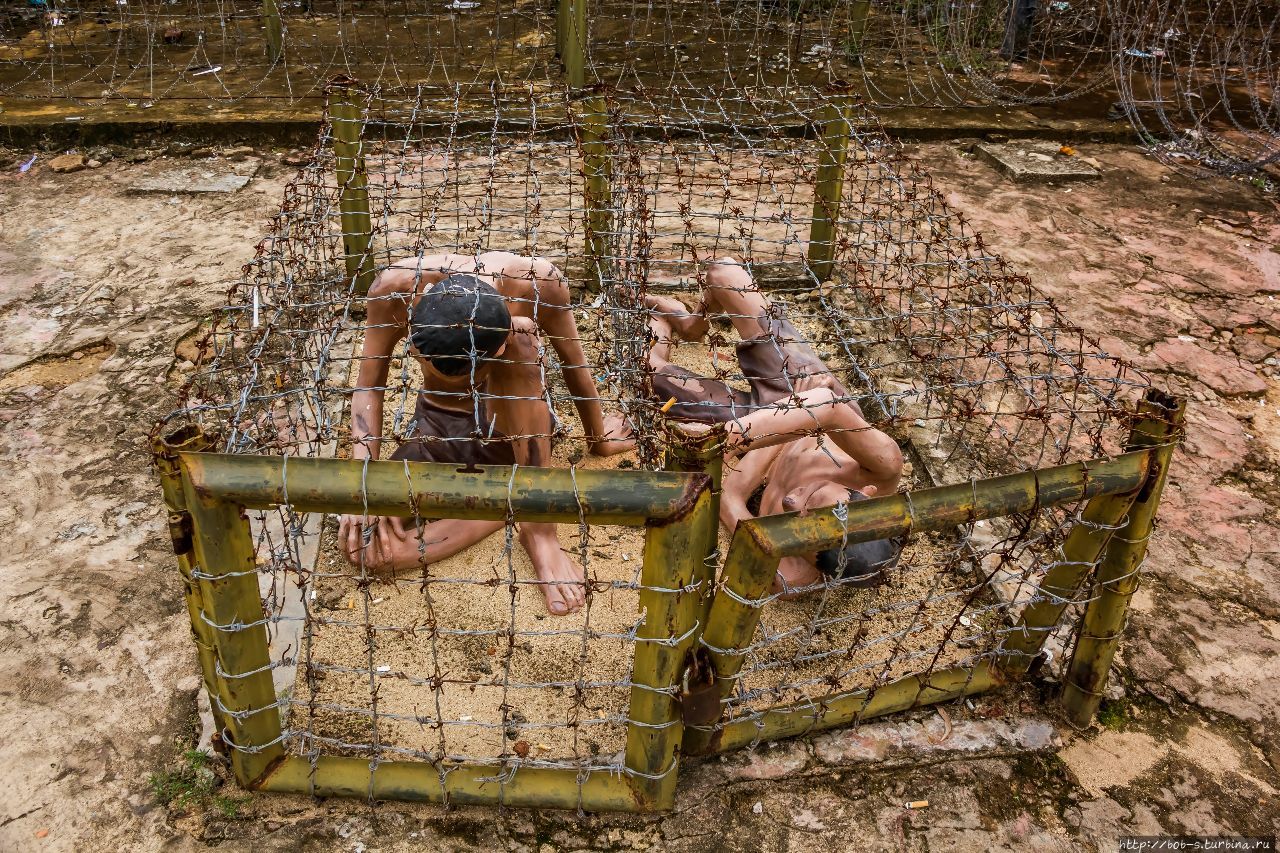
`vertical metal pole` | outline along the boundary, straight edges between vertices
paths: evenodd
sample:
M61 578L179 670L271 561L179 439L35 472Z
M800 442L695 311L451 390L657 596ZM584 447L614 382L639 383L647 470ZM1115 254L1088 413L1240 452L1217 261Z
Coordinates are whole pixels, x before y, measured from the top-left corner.
M277 0L262 0L262 12L267 44L267 55L271 62L276 62L281 58L283 51L283 24L279 7Z
M1070 533L1062 548L1062 559L1048 571L1035 598L1024 610L1018 626L1006 638L999 666L1008 676L1014 677L1026 671L1058 623L1067 607L1076 599L1087 576L1109 552L1108 546L1114 535L1125 535L1121 529L1131 523L1130 512L1145 491L1146 487L1136 492L1096 497L1086 507L1081 520ZM1158 407L1158 401L1171 399L1158 392L1149 392L1139 408L1138 417L1126 444L1126 451L1151 449L1147 483L1156 475L1158 463L1156 446L1168 440L1158 431L1169 418Z
M353 281L356 296L366 296L375 274L372 253L372 225L369 201L367 172L364 158L362 137L363 121L362 110L356 99L357 91L352 80L340 78L331 83L327 90L329 114L332 128L336 176L340 193L339 202L346 270L349 280Z
M202 617L202 602L199 588L193 576L193 541L191 516L187 510L177 455L182 452L199 452L209 449L212 443L197 427L190 427L152 440L153 459L159 475L163 498L168 514L169 530L184 588L184 595L203 683L210 699L215 728L214 746L222 748L221 734L226 724L218 704L214 646L210 628Z
M710 527L706 538L707 550L700 555L710 568L712 578L718 568L719 520L719 509L722 487L723 465L723 434L718 431L693 440L688 439L671 441L668 446L665 470L708 474L711 480L711 504L708 522ZM705 626L715 591L714 585L708 584L703 594L702 614L700 618Z
M824 107L822 124L819 130L820 142L819 164L815 183L813 212L808 247L808 265L819 283L829 280L832 272L838 236L837 229L843 190L844 170L852 128L853 97L848 91L833 92Z
M861 59L864 45L868 18L871 6L871 0L854 0L851 10L850 33L846 51L850 59Z
M202 605L201 616L211 633L216 665L216 690L212 697L215 708L221 705L234 774L242 787L254 788L283 755L281 719L271 672L266 620L259 590L254 549L249 524L241 507L203 495L193 485L183 466L183 487L186 505L191 514L196 574Z
M640 607L646 618L637 632L625 752L625 766L633 772L632 786L641 810L670 809L674 803L678 766L677 750L684 732L678 694L686 660L701 628L703 595L714 582L715 569L702 558L713 546L714 524L711 489L702 489L690 514L673 522L648 528L641 578Z
M1181 435L1186 401L1150 390L1139 408L1139 419L1133 430L1131 445L1152 447L1153 466L1143 487L1129 512L1127 525L1113 536L1095 579L1095 593L1086 609L1064 684L1062 701L1067 718L1075 726L1083 728L1090 724L1099 706L1120 636L1123 632L1130 601L1139 584L1142 565L1174 449Z
M595 94L582 101L581 144L583 161L584 187L586 272L585 283L589 290L598 291L604 286L612 218L611 168L606 141L608 133L608 120L606 99L602 94Z
M568 85L573 88L582 88L585 84L585 58L587 39L587 0L559 0L557 8L557 47Z
M710 607L700 645L709 652L717 700L722 703L732 693L761 616L762 600L769 593L777 571L779 557L762 549L753 534L751 521L739 524L734 534L717 591ZM703 754L716 751L720 732L718 722L709 726L689 729L685 732L683 747L686 754Z

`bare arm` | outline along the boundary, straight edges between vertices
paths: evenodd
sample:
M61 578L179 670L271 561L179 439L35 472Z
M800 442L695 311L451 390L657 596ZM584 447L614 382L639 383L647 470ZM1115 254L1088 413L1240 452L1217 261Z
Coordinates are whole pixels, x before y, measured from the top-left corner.
M630 449L634 442L605 441L607 433L598 390L583 349L579 333L570 306L569 291L561 273L555 266L542 259L534 259L533 269L536 276L537 310L536 317L538 324L558 356L566 384L581 419L592 452L598 455L608 455Z
M887 435L869 424L855 406L841 400L829 388L816 388L798 393L793 400L778 408L761 409L726 425L725 456L738 456L755 449L779 445L816 432L826 433L833 442L859 463L869 480L884 494L896 491L902 469L902 456L898 445Z
M380 528L368 547L356 546L353 550L347 543L343 543L348 561L359 567L363 550L364 567L369 571L379 573L409 570L448 558L479 542L505 525L502 521L489 521L442 519L430 522L419 528L397 529L389 518L381 518L376 521Z
M746 506L752 495L763 482L766 475L781 449L776 447L753 450L740 457L735 466L726 465L722 481L722 491L720 503L720 522L729 532L733 532L740 521L756 517Z

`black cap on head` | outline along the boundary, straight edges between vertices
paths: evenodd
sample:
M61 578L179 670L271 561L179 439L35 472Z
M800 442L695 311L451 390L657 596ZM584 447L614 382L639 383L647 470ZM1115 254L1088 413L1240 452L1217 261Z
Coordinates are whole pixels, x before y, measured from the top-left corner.
M902 549L901 543L895 539L884 539L850 544L842 548L835 547L816 553L815 565L826 577L848 579L849 585L861 588L877 587L887 581L887 572L896 565ZM867 496L856 490L849 490L850 502L866 500Z
M421 356L430 360L437 370L448 375L461 375L470 371L473 359L483 360L494 356L506 341L511 329L511 319L505 300L492 286L474 275L454 272L422 295L414 307L410 321L410 340Z

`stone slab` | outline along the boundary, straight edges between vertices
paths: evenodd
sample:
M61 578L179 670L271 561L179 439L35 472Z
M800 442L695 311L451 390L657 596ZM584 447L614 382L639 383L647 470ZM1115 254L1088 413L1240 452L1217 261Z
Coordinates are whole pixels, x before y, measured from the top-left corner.
M940 718L933 717L924 722L882 722L831 732L815 737L813 744L815 757L824 764L836 766L868 762L898 765L920 764L955 758L969 758L1013 752L1036 752L1056 749L1062 743L1051 721L1033 718L954 721L949 732Z
M1051 183L1099 179L1099 171L1077 156L1062 155L1059 143L1031 140L1018 140L1003 144L979 143L974 148L974 153L1015 182Z
M133 192L189 193L230 193L238 191L248 184L258 169L260 161L255 158L232 163L214 162L191 163L159 169L134 181L129 188Z

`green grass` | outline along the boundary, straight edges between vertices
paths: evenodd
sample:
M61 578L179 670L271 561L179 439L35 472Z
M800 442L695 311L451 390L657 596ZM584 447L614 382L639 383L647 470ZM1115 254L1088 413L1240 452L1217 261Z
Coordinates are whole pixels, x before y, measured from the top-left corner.
M228 819L235 818L249 797L231 797L216 793L222 782L210 765L212 759L208 754L198 750L188 749L182 753L180 760L174 768L150 775L148 783L154 797L160 805L183 810L215 810Z
M1120 729L1125 726L1127 715L1127 703L1122 700L1117 702L1107 701L1103 702L1096 716L1096 721L1106 729Z

